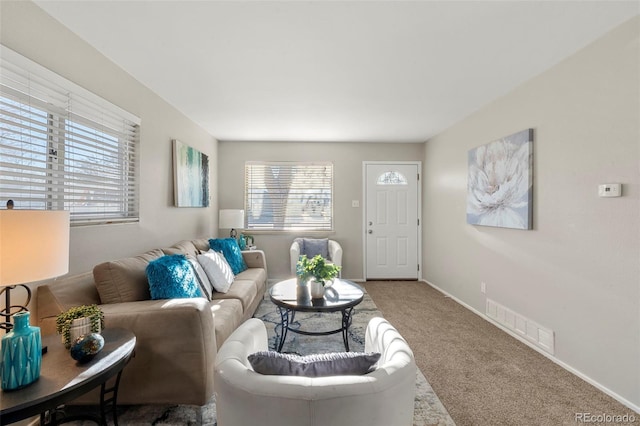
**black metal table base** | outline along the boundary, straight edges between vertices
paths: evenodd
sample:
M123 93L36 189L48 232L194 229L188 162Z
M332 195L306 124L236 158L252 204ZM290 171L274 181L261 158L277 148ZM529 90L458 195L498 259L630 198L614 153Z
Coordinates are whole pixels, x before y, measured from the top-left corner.
M276 334L279 327L280 330L280 338L278 342L276 342L276 351L281 352L285 342L288 332L304 335L313 336L323 336L342 333L343 341L347 352L349 353L348 330L352 322L352 313L354 308L352 307L347 308L340 311L342 316L341 323L341 328L333 330L317 332L295 329L290 326L294 321L296 311L293 309L284 308L278 305L278 310L282 321L276 325Z
M117 397L120 380L122 373L122 369L116 376L114 385L108 388L106 382L101 384L100 397L99 415L95 414L87 413L68 415L67 416L64 405L53 410L45 412L40 415L40 426L52 426L78 420L85 420L92 421L101 426L108 426L107 417L107 411L110 407L114 426L118 426L117 413Z

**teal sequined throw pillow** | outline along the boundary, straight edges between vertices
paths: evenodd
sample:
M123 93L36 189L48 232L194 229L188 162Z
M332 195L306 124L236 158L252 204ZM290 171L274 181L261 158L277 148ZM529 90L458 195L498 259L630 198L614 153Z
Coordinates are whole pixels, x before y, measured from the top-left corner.
M201 297L202 295L194 272L192 266L185 255L177 254L164 256L149 262L145 270L149 284L151 298L154 300L163 299L184 298Z
M210 248L217 252L221 252L231 267L233 273L236 275L242 272L248 268L243 258L239 245L235 238L226 238L222 239L209 239Z

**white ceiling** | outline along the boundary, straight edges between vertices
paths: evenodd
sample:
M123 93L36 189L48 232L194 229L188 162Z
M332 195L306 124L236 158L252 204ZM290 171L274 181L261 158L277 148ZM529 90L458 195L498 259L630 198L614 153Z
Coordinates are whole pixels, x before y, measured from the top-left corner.
M213 135L217 140L422 142L567 57L640 11L639 1L353 1L349 2L327 1L35 1L43 9Z

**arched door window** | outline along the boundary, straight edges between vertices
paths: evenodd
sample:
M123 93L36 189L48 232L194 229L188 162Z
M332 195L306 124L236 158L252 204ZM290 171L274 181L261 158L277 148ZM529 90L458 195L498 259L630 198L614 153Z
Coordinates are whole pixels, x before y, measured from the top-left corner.
M406 177L401 173L397 171L388 171L378 176L376 184L379 185L408 185Z

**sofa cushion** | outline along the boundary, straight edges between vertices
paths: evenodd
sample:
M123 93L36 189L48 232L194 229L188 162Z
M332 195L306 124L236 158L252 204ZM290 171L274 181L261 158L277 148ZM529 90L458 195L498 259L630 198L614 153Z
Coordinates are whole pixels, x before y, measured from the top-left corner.
M164 254L165 255L184 254L186 254L185 251L179 248L174 247L171 247L167 248L163 248L161 249Z
M216 344L218 350L221 346L240 324L242 319L243 307L238 299L219 299L210 302L210 308L214 321Z
M200 253L208 251L210 248L208 239L194 239L196 240L191 240L191 242L194 246L196 250Z
M192 241L188 240L182 240L172 246L171 249L176 250L185 254L189 254L194 256L198 254L199 250L195 246ZM168 254L175 254L167 252L169 250L163 249Z
M159 249L155 249L138 256L102 263L94 267L93 275L102 304L129 302L144 300L150 300L149 286L145 271L147 265L150 261L159 258L165 254Z
M223 255L215 251L211 250L211 251L198 255L197 259L204 270L211 283L216 291L222 293L226 293L229 289L234 280L234 275L230 266Z
M260 268L249 268L234 277L236 281L241 280L247 280L254 281L260 283L266 282L267 278L265 269Z
M223 239L210 239L209 244L211 249L218 252L222 252L231 267L234 274L238 274L248 268L244 260L240 248L235 238L225 238Z
M182 298L201 297L202 295L195 274L194 270L184 254L177 254L175 255L167 255L149 262L146 268L146 273L149 283L150 292L152 300L165 299Z
M361 375L366 374L373 370L375 365L381 357L380 353L341 352L337 353L316 354L304 356L292 354L287 354L271 351L260 351L247 356L253 370L261 374L274 375L286 375L312 377L318 377L344 375Z
M236 299L240 301L242 306L242 313L246 312L250 308L251 304L255 299L257 297L258 289L256 282L249 280L241 280L235 279L229 290L225 293L215 292L212 297L212 300L229 299Z

